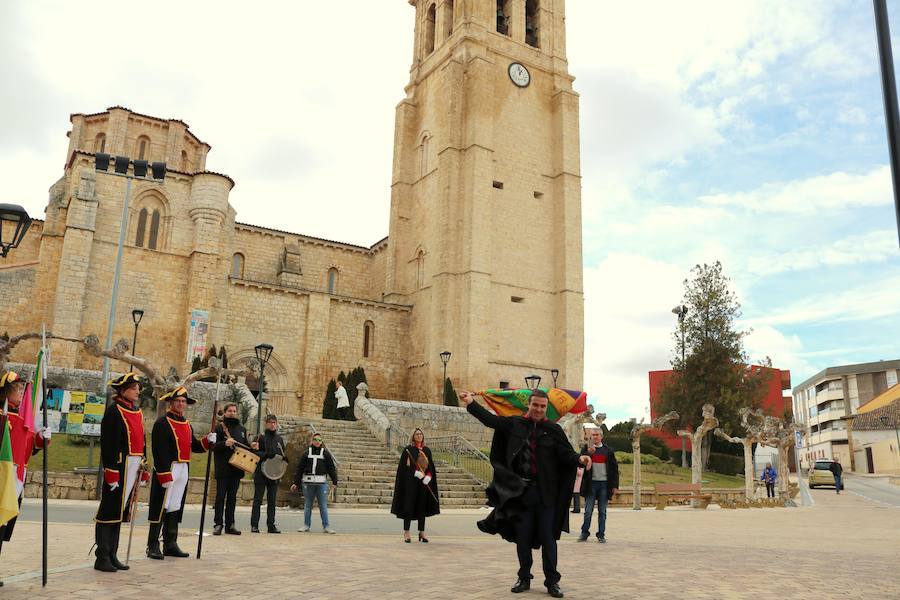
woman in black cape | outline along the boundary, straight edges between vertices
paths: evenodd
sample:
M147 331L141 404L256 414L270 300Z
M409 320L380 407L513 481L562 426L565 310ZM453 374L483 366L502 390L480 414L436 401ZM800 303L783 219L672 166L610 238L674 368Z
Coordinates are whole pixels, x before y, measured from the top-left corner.
M436 468L433 461L431 451L425 444L423 431L417 428L413 433L409 444L402 452L396 474L391 513L404 520L404 542L411 543L409 530L412 520L418 520L418 541L425 543L429 541L425 535L425 518L440 513Z

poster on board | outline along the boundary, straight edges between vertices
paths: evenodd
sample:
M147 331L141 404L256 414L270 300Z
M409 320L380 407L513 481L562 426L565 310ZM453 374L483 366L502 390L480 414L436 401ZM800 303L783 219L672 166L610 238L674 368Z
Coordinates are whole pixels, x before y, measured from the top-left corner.
M209 311L194 309L191 312L189 337L188 338L187 361L191 362L195 356L204 356L207 348L207 341L209 326Z

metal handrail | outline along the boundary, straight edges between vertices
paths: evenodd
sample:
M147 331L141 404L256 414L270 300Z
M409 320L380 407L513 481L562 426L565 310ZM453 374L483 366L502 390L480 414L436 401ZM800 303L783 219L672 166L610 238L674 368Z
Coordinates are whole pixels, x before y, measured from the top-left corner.
M493 468L487 455L468 440L457 434L452 435L432 437L428 438L427 443L433 454L439 455L435 460L453 465L465 471L481 485L488 486L493 476ZM449 453L449 460L440 457Z

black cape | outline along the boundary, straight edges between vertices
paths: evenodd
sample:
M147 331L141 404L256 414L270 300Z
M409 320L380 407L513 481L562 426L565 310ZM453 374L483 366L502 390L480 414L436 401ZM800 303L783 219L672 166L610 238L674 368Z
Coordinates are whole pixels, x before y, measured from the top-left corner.
M132 409L116 400L107 407L101 423L101 433L100 438L101 456L104 469L119 471L119 486L114 490L110 490L108 485L102 482L100 503L94 520L99 523L111 523L130 522L128 508L132 499L124 497L124 491L127 485L126 465L130 450L129 439L129 427L119 407L132 413L140 413L140 408ZM132 488L132 495L139 493L139 480ZM146 460L146 438L143 453Z
M434 463L430 449L426 446L421 450L428 459L429 466L428 470L432 478L427 486L414 475L417 469L416 463L420 450L413 445L409 445L402 452L396 473L391 512L399 518L414 520L424 517L434 516L440 513L438 488L436 467Z
M510 435L500 429L495 429L490 452L490 458L493 469L493 478L486 491L488 505L494 508L485 519L477 523L478 529L485 533L499 535L506 541L516 543L517 539L516 527L524 511L523 496L526 486L522 478L516 474L508 460L508 447L512 442ZM576 467L561 462L556 465L558 478L554 504L554 536L558 541L563 531L569 532L568 508L571 502L576 474ZM557 424L546 421L536 425L551 436L555 444L559 444L577 458L565 434ZM532 546L536 549L541 546L536 535Z

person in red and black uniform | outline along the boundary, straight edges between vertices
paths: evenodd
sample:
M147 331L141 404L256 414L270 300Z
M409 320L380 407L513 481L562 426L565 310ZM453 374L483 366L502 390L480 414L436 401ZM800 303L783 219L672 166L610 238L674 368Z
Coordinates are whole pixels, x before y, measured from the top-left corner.
M418 520L418 540L425 543L429 541L425 534L425 517L436 515L440 512L436 470L430 449L425 445L422 429L415 429L409 444L402 452L396 473L391 513L404 521L404 540L407 544L411 541L409 531L412 520Z
M138 494L136 483L140 477L142 483L149 480L149 472L140 468L146 459L145 436L142 413L138 404L141 386L135 373L129 372L108 383L115 391L112 403L107 407L101 425L100 445L104 474L100 503L95 519L96 557L94 568L99 571L110 572L130 569L127 565L120 562L116 555L119 543L121 524L130 520L129 510L132 494Z
M591 457L591 468L585 470L582 480L581 493L585 500L585 507L584 518L580 536L577 541L584 542L589 538L594 503L596 501L598 513L598 530L596 535L599 543L605 543L606 518L608 501L618 493L619 481L619 472L614 450L602 442L603 434L601 428L590 429L590 438L588 443L582 447L581 453Z
M210 446L216 442L216 433L212 432L202 439L195 438L191 425L185 416L186 406L197 402L188 396L187 390L182 386L160 397L160 402L169 402L168 411L154 423L151 434L151 441L155 476L152 480L149 509L150 530L148 539L147 556L153 559L162 559L166 556L189 557L177 545L178 527L182 517L189 475L189 465L192 452L201 453L208 451ZM159 543L160 530L163 537L163 548L161 553Z
M49 428L44 427L37 432L33 431L33 424L27 424L19 415L21 403L25 392L26 382L16 373L12 371L4 371L0 377L0 410L5 406L8 412L11 448L13 461L15 468L15 485L19 506L22 501L27 470L27 465L30 458L50 442L51 434ZM10 541L17 518L13 518L0 528L0 551L4 542ZM4 584L0 580L0 588Z

